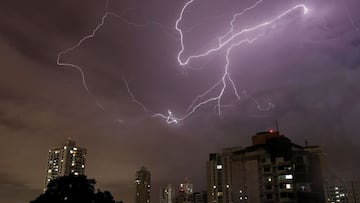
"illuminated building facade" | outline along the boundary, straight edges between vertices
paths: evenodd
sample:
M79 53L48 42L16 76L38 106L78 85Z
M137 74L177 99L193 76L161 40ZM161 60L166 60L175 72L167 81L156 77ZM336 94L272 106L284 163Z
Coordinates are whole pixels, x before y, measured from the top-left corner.
M185 183L181 183L179 189L179 190L175 198L175 203L193 203L194 199L193 192L193 184L191 183L186 179L185 178Z
M136 172L135 185L135 203L148 203L150 202L151 182L151 175L149 171L144 167L140 167L142 168L140 170Z
M326 202L329 203L359 203L360 201L360 182L358 181L345 181L337 177L331 177L326 180L325 187Z
M163 188L161 188L160 193L160 203L173 203L173 201L175 197L175 191L171 184L170 183L167 187Z
M208 203L240 203L244 202L259 203L301 203L324 202L323 173L323 154L319 147L315 146L301 146L294 144L287 138L277 132L265 132L254 135L252 141L253 145L245 148L231 148L225 149L220 153L210 154L207 164L207 179Z
M75 141L68 140L66 144L60 147L49 150L45 184L45 188L50 181L56 178L61 176L76 175L84 175L85 171L86 153L86 149L77 147Z
M345 184L334 184L327 183L326 185L325 183L325 188L326 202L329 203L348 203L348 195Z

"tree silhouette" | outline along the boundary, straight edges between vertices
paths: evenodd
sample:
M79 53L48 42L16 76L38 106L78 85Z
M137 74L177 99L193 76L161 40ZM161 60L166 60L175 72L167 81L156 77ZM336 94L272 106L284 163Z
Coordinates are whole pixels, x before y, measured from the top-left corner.
M99 189L95 194L95 187L96 181L93 179L89 179L85 176L77 176L72 175L60 177L51 181L47 186L47 190L37 198L29 203L117 203L113 199L113 197L109 191L101 192Z

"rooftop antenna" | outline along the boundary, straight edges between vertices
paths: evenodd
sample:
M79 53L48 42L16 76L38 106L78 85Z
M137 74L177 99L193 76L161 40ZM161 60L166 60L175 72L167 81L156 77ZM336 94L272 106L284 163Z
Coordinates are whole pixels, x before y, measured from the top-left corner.
M280 135L279 130L278 120L275 121L276 133L277 131Z

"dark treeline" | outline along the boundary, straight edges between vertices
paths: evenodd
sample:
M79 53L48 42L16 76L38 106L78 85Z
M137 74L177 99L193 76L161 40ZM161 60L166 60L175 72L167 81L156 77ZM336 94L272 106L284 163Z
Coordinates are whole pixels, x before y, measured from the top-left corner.
M71 175L69 176L65 176L57 178L51 181L47 186L47 190L33 201L30 201L30 203L122 203L122 201L118 202L114 200L110 192L106 191L103 192L99 190L95 193L95 187L96 181L93 179L89 179L85 176L82 175L78 176Z

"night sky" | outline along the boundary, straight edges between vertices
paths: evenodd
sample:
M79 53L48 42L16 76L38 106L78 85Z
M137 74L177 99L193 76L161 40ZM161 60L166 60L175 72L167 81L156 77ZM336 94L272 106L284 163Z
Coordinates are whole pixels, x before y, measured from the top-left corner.
M263 23L302 2L311 10L305 15L300 8L278 21L255 32L246 33L237 40L262 35L253 44L246 43L234 48L230 55L229 71L242 99L237 100L229 83L221 101L223 105L219 116L214 102L202 106L186 119L176 124L167 124L164 119L152 115L159 113L166 115L169 108L175 116L181 117L195 98L207 90L220 80L224 70L226 49L192 61L189 66L179 66L177 55L181 49L180 36L174 26L186 1L180 0L110 0L108 10L121 17L108 16L94 37L84 41L79 47L61 56L62 62L79 65L85 74L88 92L84 86L80 71L74 67L57 65L58 53L72 47L96 28L105 12L106 1L93 0L61 1L37 0L33 1L1 0L0 5L0 202L27 202L34 199L41 193L44 183L48 149L62 145L70 136L80 146L88 149L86 175L97 180L97 186L103 190L110 190L116 199L131 203L135 200L133 182L136 171L144 165L151 171L153 186L152 202L159 202L159 187L172 183L175 187L186 178L193 182L195 191L204 190L206 185L206 162L209 153L217 152L226 147L250 145L251 136L260 131L265 131L275 127L275 120L279 122L280 131L298 144L303 144L306 138L311 145L320 145L326 153L332 170L347 179L359 179L360 164L358 156L360 149L359 129L360 105L360 0L264 0L257 7L238 18L234 26L237 31ZM185 49L182 57L199 54L217 45L217 38L227 32L233 15L254 4L255 0L195 0L185 11L179 26L183 29ZM217 96L218 88L207 97Z

